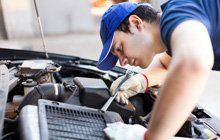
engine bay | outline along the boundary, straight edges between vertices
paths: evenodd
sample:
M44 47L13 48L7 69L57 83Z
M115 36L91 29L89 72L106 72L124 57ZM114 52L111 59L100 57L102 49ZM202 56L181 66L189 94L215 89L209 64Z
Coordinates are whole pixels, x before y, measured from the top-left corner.
M71 108L77 108L78 111L83 110L91 111L100 113L101 108L111 95L109 89L113 81L124 74L126 70L121 68L116 67L111 71L106 72L98 70L95 66L96 62L83 59L60 56L62 58L55 57L50 60L46 59L36 59L32 60L26 59L8 59L4 61L1 61L1 65L5 65L9 74L9 82L3 88L8 89L6 104L5 103L4 115L1 119L3 123L1 127L2 133L2 139L63 139L71 139L73 136L66 135L45 130L51 128L45 121L42 122L39 114L42 102L46 102L50 105L61 105L63 110L72 113ZM159 94L159 87L154 87L149 89L148 94L139 94L129 99L130 103L127 105L120 104L115 101L113 101L108 110L103 114L108 114L107 116L113 120L110 121L104 121L105 123L109 122L122 121L128 124L140 124L147 128L149 121L152 108L156 99ZM214 139L219 137L220 133L220 124L219 120L197 105L186 122L176 135L176 136L180 137L206 139ZM81 129L73 127L80 125L81 120L78 120L76 124L72 126L77 135L74 135L75 139L80 139ZM105 125L96 126L102 131ZM65 118L66 121L71 120L73 115ZM82 139L96 139L93 137L82 137ZM92 115L88 115L87 120L94 117ZM61 112L61 116L69 116L66 114ZM98 137L97 139L107 139L104 137ZM42 131L41 125L46 125ZM43 119L47 118L49 123L49 118L44 116ZM66 105L68 109L64 110ZM56 126L53 130L58 128Z

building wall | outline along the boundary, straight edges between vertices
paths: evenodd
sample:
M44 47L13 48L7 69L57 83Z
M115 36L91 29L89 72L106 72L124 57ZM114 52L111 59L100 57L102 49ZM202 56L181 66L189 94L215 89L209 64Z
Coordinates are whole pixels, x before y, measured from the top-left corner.
M2 8L2 4L0 0L0 39L6 39L7 37L6 31L4 23L3 15Z
M71 32L89 32L94 31L94 23L93 18L91 12L91 6L89 0L42 0L38 0L38 5L39 13L41 17L44 28L46 34L63 34Z
M14 0L1 0L2 2L2 9L4 22L8 39L14 39L18 37L25 37L32 36L34 35L33 22L33 14L31 8L31 0L18 0L20 1Z
M160 5L166 2L167 1L169 0L149 0L152 6L156 8L157 10L161 11Z
M36 0L38 8L42 23L43 30L46 35L55 35L71 33L76 32L90 32L94 31L94 23L91 11L90 1L88 0ZM7 37L10 39L22 38L39 36L40 32L35 10L34 1L32 0L1 0L2 4L3 21L4 21Z

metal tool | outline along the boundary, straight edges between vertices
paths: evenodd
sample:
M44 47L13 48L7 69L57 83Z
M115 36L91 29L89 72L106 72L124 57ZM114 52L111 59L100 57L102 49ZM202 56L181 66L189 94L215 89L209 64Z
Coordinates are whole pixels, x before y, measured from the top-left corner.
M115 92L114 96L111 96L101 109L102 111L106 111L111 104L112 102L118 94L119 92L117 91L119 91L122 84L134 74L134 72L129 70L127 70L124 78L119 84L115 91Z
M38 22L39 27L42 41L44 49L45 55L46 55L46 59L50 58L49 57L47 51L47 49L45 39L43 30L40 17L38 12L38 8L37 5L36 0L34 0L35 11L36 11Z

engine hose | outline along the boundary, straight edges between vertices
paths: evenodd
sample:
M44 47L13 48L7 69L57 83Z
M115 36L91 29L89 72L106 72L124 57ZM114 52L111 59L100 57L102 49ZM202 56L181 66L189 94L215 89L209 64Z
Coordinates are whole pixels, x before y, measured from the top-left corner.
M24 98L20 105L19 105L18 109L19 113L21 109L26 105L38 105L38 100L41 99L45 99L55 101L59 101L63 102L66 99L72 94L64 89L66 88L61 84L58 84L46 83L44 84L38 85L34 87L34 89L29 92Z

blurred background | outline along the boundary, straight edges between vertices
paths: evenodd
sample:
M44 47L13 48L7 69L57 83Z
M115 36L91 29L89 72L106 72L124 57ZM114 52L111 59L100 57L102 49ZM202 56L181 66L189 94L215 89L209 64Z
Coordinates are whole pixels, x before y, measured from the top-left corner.
M102 15L109 6L116 3L124 2L128 0L36 0L37 5L42 24L42 27L45 35L48 52L57 52L70 55L75 55L92 59L97 60L102 47L101 42L99 38L99 25ZM43 51L43 49L40 36L40 32L35 9L34 4L34 0L0 0L0 47L34 50L39 51ZM151 2L148 0L131 0L134 2L149 2L156 6L160 10L159 4L163 2L162 0L154 0ZM79 52L84 49L94 53L87 54L84 52Z
M38 9L42 24L42 26L45 36L46 44L48 52L78 56L94 60L98 60L102 47L101 41L99 37L99 25L102 15L108 7L115 3L124 2L128 0L36 0ZM0 0L0 48L7 48L29 50L40 51L44 51L40 35L40 31L37 18L34 4L34 0ZM212 72L203 95L199 103L203 107L220 118L220 85L219 87L220 76L220 72ZM161 12L160 5L168 0L129 0L135 2L148 2L159 11ZM138 68L134 69L138 71L142 69ZM132 68L134 67L126 66L126 68Z

